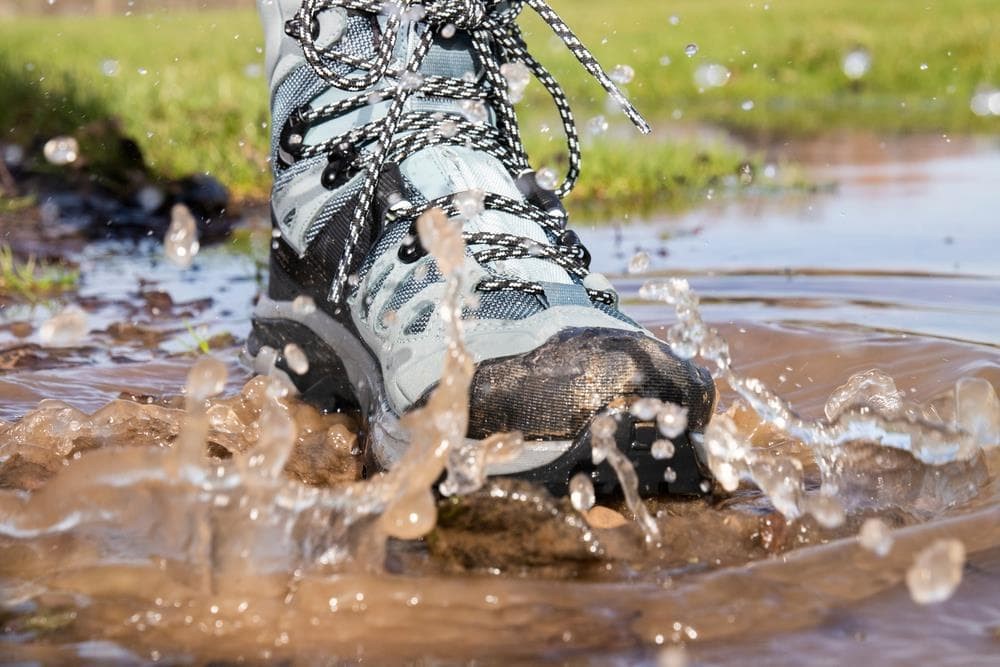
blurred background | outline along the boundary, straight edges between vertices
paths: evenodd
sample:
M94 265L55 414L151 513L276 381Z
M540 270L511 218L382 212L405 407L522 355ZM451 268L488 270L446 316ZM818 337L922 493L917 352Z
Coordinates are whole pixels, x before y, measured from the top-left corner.
M527 11L525 23L534 50L567 89L588 142L584 179L570 204L581 209L627 203L644 209L683 208L702 199L708 188L731 191L751 186L796 187L815 185L798 172L776 174L764 184L753 178L770 160L799 158L781 149L783 141L837 137L821 149L843 157L845 151L873 151L859 136L976 135L997 133L1000 116L1000 9L993 0L944 0L916 5L906 0L816 2L801 0L762 2L727 0L634 0L617 4L593 0L556 0L552 3L626 90L657 129L652 138L639 139L598 88ZM25 147L56 135L85 133L87 126L114 118L121 133L135 141L152 170L167 177L205 171L224 183L238 199L263 199L268 191L266 82L263 77L261 31L251 2L232 0L0 0L0 141ZM533 82L519 109L537 163L557 166L562 159L560 127L541 86ZM100 160L92 148L80 157L92 163Z

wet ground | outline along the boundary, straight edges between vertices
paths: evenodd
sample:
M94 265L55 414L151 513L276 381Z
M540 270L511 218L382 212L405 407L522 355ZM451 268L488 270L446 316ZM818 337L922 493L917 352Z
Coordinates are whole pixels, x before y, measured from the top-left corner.
M155 242L67 246L82 276L79 292L67 299L85 310L88 333L79 343L58 349L42 343L42 325L65 303L5 304L0 314L0 436L0 657L30 660L265 660L398 662L406 657L505 664L540 662L674 664L837 664L848 662L995 664L1000 651L1000 466L995 448L962 462L930 467L903 452L855 442L845 449L859 490L841 526L823 527L812 517L788 521L751 487L690 502L649 501L666 538L661 548L648 548L618 502L586 517L528 487L500 484L468 498L440 502L438 528L424 542L388 542L385 573L370 559L365 520L345 520L357 495L352 416L321 414L290 401L298 437L283 478L237 476L227 469L258 449L267 392L236 361L252 302L261 287L266 222L251 214L246 225L264 233L202 250L192 270L178 271ZM728 339L738 372L762 379L804 417L819 418L831 393L855 373L880 367L911 400L924 404L970 376L1000 387L1000 231L997 226L1000 141L932 137L888 142L857 137L771 148L777 170L785 159L805 163L813 180L831 185L817 195L757 193L735 199L707 198L705 206L681 217L579 228L597 267L613 275L634 316L662 332L674 320L668 307L639 301L638 288L648 277L683 275L700 295L704 319ZM171 457L188 424L182 392L188 373L207 347L229 369L225 390L208 411L207 448L220 468L185 467ZM961 583L950 600L918 606L902 582L918 553L941 538L959 539L967 552ZM800 444L738 412L739 433L757 449L802 460L811 484L816 472ZM894 529L892 550L883 558L858 545L857 531L872 516ZM650 255L642 275L628 273L637 253Z

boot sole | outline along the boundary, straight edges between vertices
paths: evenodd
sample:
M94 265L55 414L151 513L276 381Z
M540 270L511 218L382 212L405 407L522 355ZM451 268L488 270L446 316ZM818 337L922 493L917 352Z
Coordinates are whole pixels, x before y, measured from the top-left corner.
M260 359L260 350L266 346L278 352L275 365L299 391L302 399L325 411L359 409L364 419L364 473L368 475L393 466L408 445L407 435L387 401L380 366L372 353L343 325L319 310L306 314L294 311L291 301L277 301L262 296L253 314L253 328L242 355L245 364L259 374L268 372L269 359ZM541 484L556 496L567 495L572 476L582 472L590 477L598 495L607 496L619 493L617 476L607 463L593 465L591 450L591 426L589 422L573 439L526 441L523 455L513 461L487 467L489 476L510 476ZM654 459L651 451L652 443L660 437L654 422L638 420L626 411L619 415L616 443L632 462L639 480L639 493L645 496L664 495L703 496L710 488L688 434L673 439L676 454L669 460ZM309 370L301 375L292 372L282 352L287 343L294 343L307 353ZM665 479L669 467L677 477L670 482Z

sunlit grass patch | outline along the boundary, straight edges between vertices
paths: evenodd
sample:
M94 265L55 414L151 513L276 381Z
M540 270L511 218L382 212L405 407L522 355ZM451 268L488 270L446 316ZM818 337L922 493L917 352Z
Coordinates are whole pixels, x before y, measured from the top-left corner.
M602 0L551 0L555 7L609 70L620 64L634 68L635 79L626 86L628 95L659 129L680 123L720 125L742 136L801 136L839 129L882 132L997 132L1000 117L978 116L969 107L978 86L1000 86L1000 21L995 0L942 0L922 5L906 0L844 0L834 3L777 0L769 3L728 0L636 0L610 5ZM0 22L0 141L28 142L73 131L110 113L120 118L125 132L137 140L153 169L168 176L208 171L228 185L238 198L265 198L269 188L267 83L263 72L262 36L257 17L251 10L186 12L142 9L130 16L45 18L25 17ZM625 133L626 121L607 107L607 96L542 24L525 13L529 44L566 89L583 130L594 116L605 115L614 138L595 143L585 155L584 176L570 206L607 205L615 201L680 202L700 198L704 179L725 179L736 162L749 159L733 146L726 149ZM543 150L535 162L554 160L558 120L541 85L532 81L518 110L528 143ZM870 68L855 80L844 73L843 57L858 47L870 55ZM729 73L721 87L699 85L698 70L715 63ZM697 156L707 152L720 158L698 163ZM685 51L690 44L698 48L690 57Z
M35 302L76 289L79 279L79 272L60 264L40 261L31 256L23 261L16 258L10 247L4 244L0 248L0 299L12 299Z

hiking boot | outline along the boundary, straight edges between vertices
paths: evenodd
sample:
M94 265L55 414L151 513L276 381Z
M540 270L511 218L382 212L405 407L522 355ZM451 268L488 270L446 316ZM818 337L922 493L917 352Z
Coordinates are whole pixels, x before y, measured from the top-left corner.
M635 416L626 408L639 397L651 397L686 407L688 429L700 432L711 416L716 392L709 372L673 355L670 348L619 310L617 293L603 275L589 271L590 255L570 228L561 202L579 175L579 144L572 114L558 83L528 53L516 21L523 6L533 8L642 131L649 131L644 121L564 23L542 0L427 0L423 5L366 0L258 0L265 31L271 99L274 182L271 205L274 228L268 290L256 307L246 352L261 371L275 364L287 373L305 399L327 409L360 409L366 420L365 446L370 467L391 468L408 446L398 418L423 402L441 377L447 342L438 310L446 281L421 244L414 220L434 206L461 222L467 248L465 274L476 296L463 307L465 344L477 364L471 387L468 439L480 440L498 432L521 431L526 447L515 460L489 467L490 475L514 475L544 484L557 494L565 493L571 477L580 470L592 476L598 493L613 491L617 480L607 463L593 465L590 428L596 415L608 408L620 415L614 439L637 468L641 493L702 493L708 488L687 432L675 437L672 459L653 458L650 447L660 436L651 417ZM532 76L551 94L563 122L569 150L569 173L558 187L529 166L511 102ZM308 369L281 351L293 342L308 356Z

